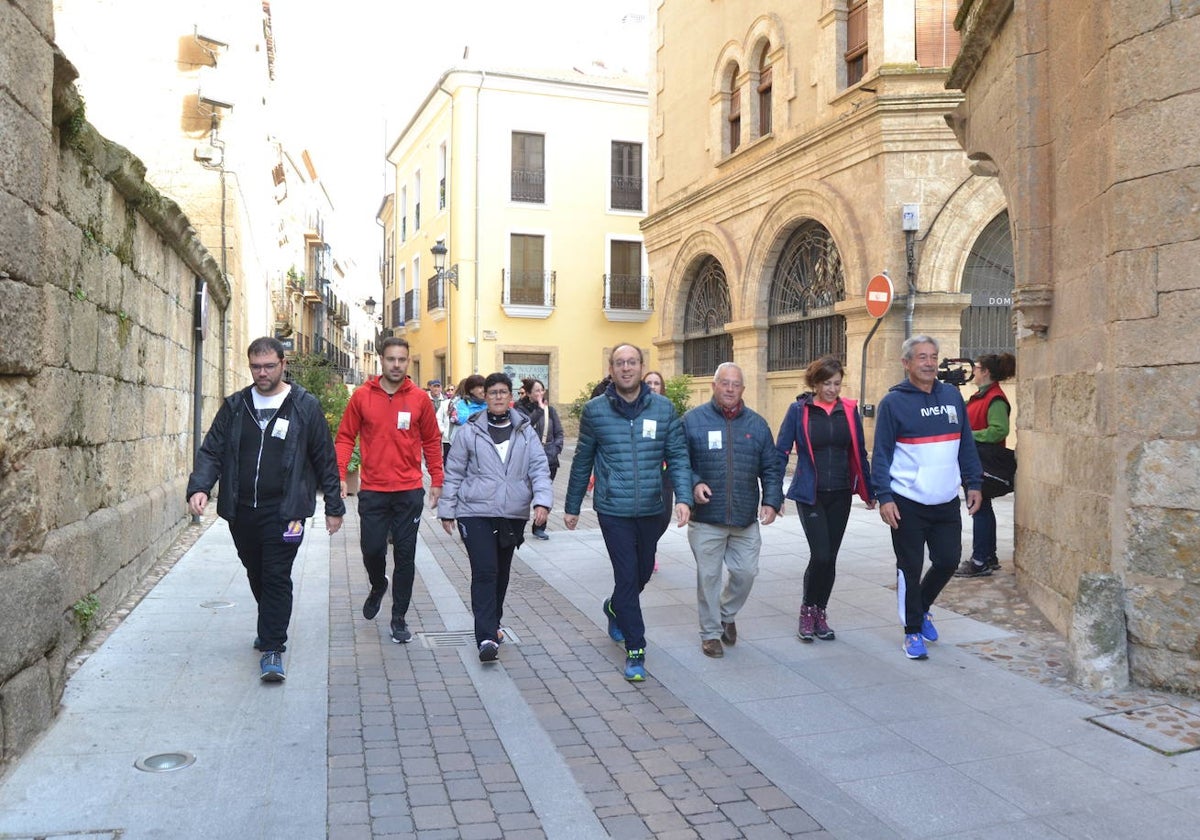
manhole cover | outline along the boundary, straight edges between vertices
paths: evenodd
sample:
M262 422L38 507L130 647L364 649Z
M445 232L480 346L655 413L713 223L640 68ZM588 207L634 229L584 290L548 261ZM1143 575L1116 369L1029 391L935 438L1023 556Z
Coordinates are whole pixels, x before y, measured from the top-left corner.
M1168 704L1161 704L1143 708L1095 716L1088 719L1097 725L1135 741L1156 751L1169 756L1200 749L1200 717Z
M201 608L218 609L230 608L235 606L234 602L222 600L212 600L208 601L202 602L200 604Z

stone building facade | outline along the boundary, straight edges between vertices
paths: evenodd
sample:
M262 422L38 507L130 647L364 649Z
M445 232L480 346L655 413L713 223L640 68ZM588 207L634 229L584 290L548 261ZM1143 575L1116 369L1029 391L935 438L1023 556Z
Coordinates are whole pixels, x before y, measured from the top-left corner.
M651 87L649 214L642 227L656 291L655 343L667 373L695 375L695 399L708 399L708 381L716 364L731 358L745 369L747 401L776 426L801 387L804 366L826 352L842 356L847 369L845 393L873 404L903 376L898 349L907 332L932 334L948 357L1014 347L1008 307L1012 262L1004 195L995 179L975 174L943 118L962 98L944 84L957 47L952 0L823 0L819 2L763 4L742 0L700 4L684 0L658 0L656 11L655 67ZM1004 288L988 316L997 334L981 344L968 322L975 292L993 283L979 267L993 264ZM866 345L876 321L865 309L865 287L872 276L886 271L896 288L896 302ZM997 241L999 256L977 260L981 242Z
M1020 582L1040 608L1070 638L1077 677L1100 687L1134 682L1191 692L1200 689L1200 344L1194 337L1200 293L1200 148L1193 137L1200 125L1200 72L1189 58L1200 53L1200 4L1119 0L1016 3L1011 0L971 0L959 12L963 48L948 82L966 95L949 120L975 166L993 172L1008 201L1016 252L1015 308L1020 352L1018 391L1025 410L1017 427L1021 462L1016 499L1016 560Z
M24 750L52 718L62 694L67 663L88 628L103 620L134 588L187 522L183 496L192 454L193 407L198 399L209 418L240 360L225 354L222 325L231 294L219 267L177 205L146 183L141 162L94 131L72 83L76 71L54 44L50 0L21 3L0 3L0 31L6 33L0 69L0 234L0 760L9 761ZM208 340L197 341L197 287L207 284ZM203 393L193 391L198 360Z

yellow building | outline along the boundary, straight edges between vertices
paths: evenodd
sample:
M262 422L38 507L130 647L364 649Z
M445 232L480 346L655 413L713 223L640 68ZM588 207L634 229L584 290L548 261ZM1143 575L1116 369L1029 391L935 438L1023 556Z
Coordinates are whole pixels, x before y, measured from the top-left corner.
M746 400L776 425L802 386L802 370L817 356L833 352L847 364L846 394L874 404L902 377L898 348L907 331L939 338L944 356L959 357L1014 348L1010 308L1013 259L1004 194L985 168L974 173L944 119L963 97L945 88L948 67L957 53L956 0L834 0L774 4L729 0L719 4L658 0L656 10L650 141L649 214L643 225L650 270L656 281L655 343L666 372L694 374L696 397L705 399L715 365L733 359L747 376ZM866 345L876 322L865 310L865 286L871 277L887 271L895 287L896 301Z
M394 190L382 203L378 218L384 230L384 333L406 337L412 349L411 376L423 385L432 378L455 383L471 373L502 370L515 377L533 375L545 381L555 404L568 403L606 373L608 351L626 341L643 347L655 365L651 344L654 291L638 226L645 214L647 95L642 83L624 78L452 69L442 75L387 154L394 173ZM445 248L445 269L438 273L433 250Z

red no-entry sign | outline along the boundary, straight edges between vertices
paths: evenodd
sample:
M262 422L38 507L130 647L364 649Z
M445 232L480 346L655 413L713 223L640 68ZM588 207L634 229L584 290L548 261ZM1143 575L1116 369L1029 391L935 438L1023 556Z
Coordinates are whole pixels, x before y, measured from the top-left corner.
M878 274L871 278L866 287L866 308L869 314L876 319L880 319L888 312L894 298L894 288L890 278L883 274Z

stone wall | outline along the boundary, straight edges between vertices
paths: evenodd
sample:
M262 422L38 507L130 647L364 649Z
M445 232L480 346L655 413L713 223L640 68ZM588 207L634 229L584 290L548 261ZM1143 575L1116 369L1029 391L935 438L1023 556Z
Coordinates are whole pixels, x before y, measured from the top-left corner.
M75 70L54 45L50 0L0 0L0 137L0 368L0 761L12 761L50 723L62 695L68 659L81 643L89 599L94 604L93 627L130 593L187 522L183 494L193 448L194 293L198 278L209 283L212 339L202 342L205 419L214 414L226 357L221 340L230 288L178 207L147 184L139 160L94 132L72 84Z
M1200 50L1200 3L1071 0L1050 4L973 0L963 5L964 48L949 81L967 92L952 122L968 155L993 167L1009 200L1016 252L1016 309L1020 358L1018 442L1022 457L1016 496L1016 557L1019 579L1034 601L1071 640L1076 678L1089 685L1116 686L1128 681L1191 692L1200 688L1200 557L1196 537L1200 506L1200 346L1194 338L1200 283L1195 270L1200 250L1200 152L1193 138L1200 125L1200 70L1177 58Z

